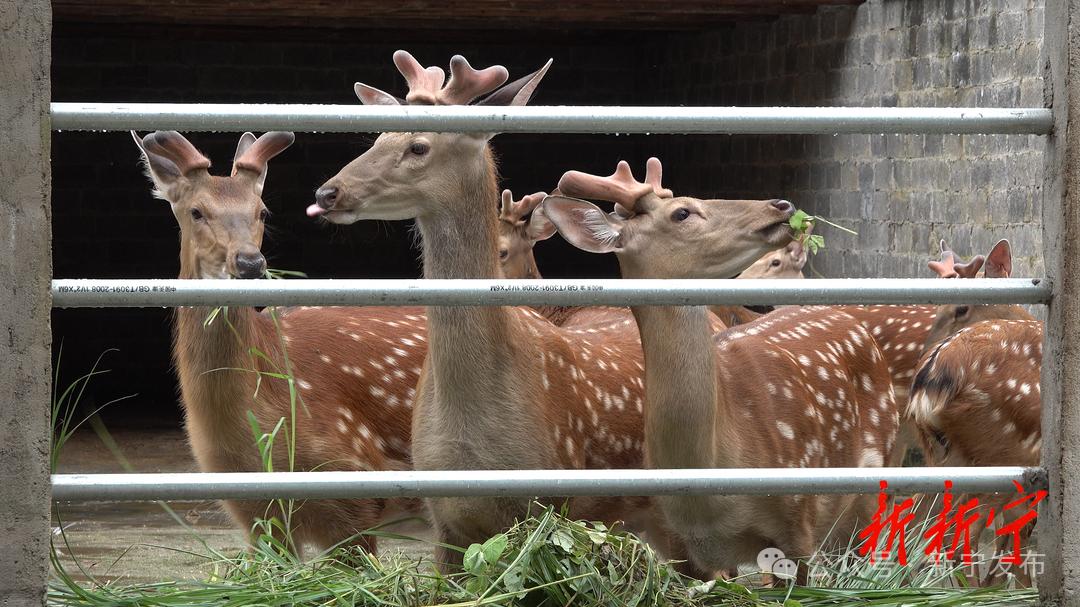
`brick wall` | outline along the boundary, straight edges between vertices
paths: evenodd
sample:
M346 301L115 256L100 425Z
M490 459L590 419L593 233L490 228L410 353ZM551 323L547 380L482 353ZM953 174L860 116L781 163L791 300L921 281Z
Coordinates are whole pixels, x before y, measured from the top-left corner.
M1040 210L1044 138L1034 136L932 135L844 135L840 136L748 136L687 138L665 164L672 181L698 193L728 196L783 196L808 209L857 230L858 237L823 229L828 249L813 260L814 270L828 277L926 277L925 261L943 237L961 254L985 253L999 237L1012 240L1018 276L1041 275ZM661 60L674 68L661 73L661 87L675 92L674 101L690 104L753 105L932 107L938 106L1043 107L1040 47L1043 25L1042 3L1030 0L944 0L917 2L872 0L858 7L822 8L816 15L784 17L773 22L740 24L732 30L696 35L683 44L662 49Z

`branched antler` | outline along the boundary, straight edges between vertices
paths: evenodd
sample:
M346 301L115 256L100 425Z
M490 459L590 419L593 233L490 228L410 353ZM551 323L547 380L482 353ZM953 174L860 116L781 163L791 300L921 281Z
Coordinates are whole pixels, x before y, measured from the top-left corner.
M424 68L408 51L398 50L393 55L394 64L408 83L409 91L406 97L407 102L414 105L466 105L482 95L489 93L505 83L509 75L505 67L497 65L476 71L462 55L453 56L450 63L451 74L449 82L445 82L445 72L440 68L435 66Z
M561 192L568 196L613 202L617 205L616 209L630 213L640 212L644 210L640 205L651 196L658 198L672 198L672 190L661 187L662 165L655 156L647 161L645 183L636 180L627 161L619 161L615 171L611 176L603 177L576 171L567 171L559 181L558 188Z
M526 196L514 202L512 193L508 188L502 192L501 201L501 207L499 219L512 225L516 225L525 219L525 217L534 211L547 195L545 192L538 192Z

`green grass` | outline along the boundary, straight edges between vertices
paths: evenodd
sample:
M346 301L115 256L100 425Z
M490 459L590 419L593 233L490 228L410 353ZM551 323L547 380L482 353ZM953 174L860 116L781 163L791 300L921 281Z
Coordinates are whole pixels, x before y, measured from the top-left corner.
M486 542L467 548L465 572L447 576L437 574L427 563L396 554L374 557L354 548L333 550L302 563L289 549L267 536L256 542L254 550L229 558L207 556L216 573L201 581L172 581L149 584L79 584L54 557L54 577L47 597L50 605L154 605L174 607L201 605L373 605L396 606L444 605L573 606L597 607L669 605L674 606L783 606L886 605L934 606L1038 604L1036 591L993 588L964 588L953 573L920 574L918 567L882 575L887 569L854 557L851 549L822 557L816 567L833 572L822 577L828 587L753 587L748 583L718 581L706 584L680 575L639 538L598 524L567 520L551 508L538 508L538 513Z

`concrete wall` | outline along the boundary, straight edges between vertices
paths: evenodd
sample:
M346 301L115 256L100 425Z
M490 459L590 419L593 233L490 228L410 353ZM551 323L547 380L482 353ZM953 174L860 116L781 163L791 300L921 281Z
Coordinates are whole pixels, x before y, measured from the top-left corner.
M0 4L0 124L0 246L0 358L0 539L0 606L19 607L43 604L48 565L50 494L48 458L50 442L49 404L51 382L49 323L50 304L49 283L51 276L48 115L51 8L48 0L29 0Z
M667 162L672 178L700 193L731 196L781 196L859 232L857 238L826 230L827 250L813 261L814 269L828 277L926 277L925 261L943 237L961 254L985 253L999 237L1012 239L1017 275L1042 275L1039 220L1045 139L1037 136L846 135L812 136L690 138ZM660 87L675 92L672 100L689 104L924 107L946 106L1043 107L1040 53L1043 24L1043 3L1035 0L940 0L932 1L872 0L856 7L823 8L816 15L785 17L770 23L740 24L732 30L694 36L687 44L671 45L661 50L661 60L672 68L660 73Z

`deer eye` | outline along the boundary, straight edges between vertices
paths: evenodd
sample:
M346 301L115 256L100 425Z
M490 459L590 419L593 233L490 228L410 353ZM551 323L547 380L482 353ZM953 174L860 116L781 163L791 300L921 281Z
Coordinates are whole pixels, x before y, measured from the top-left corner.
M267 209L262 209L260 212L259 217L260 221L265 222L267 221L269 217L269 213Z
M499 256L500 260L504 260L508 258L509 251L506 249L500 249L498 255L499 253Z
M409 152L417 156L422 156L428 153L431 147L427 144L422 142L415 142L410 145Z
M778 267L781 265L781 261L777 259L775 259L770 262L770 266L773 267Z
M197 208L191 208L190 214L193 220L198 221L202 220L204 217L203 213Z
M680 208L672 212L671 219L676 222L681 222L687 219L691 214L689 210L685 208Z
M969 306L963 305L956 307L955 312L955 318L959 318L963 317L967 315L969 311Z

